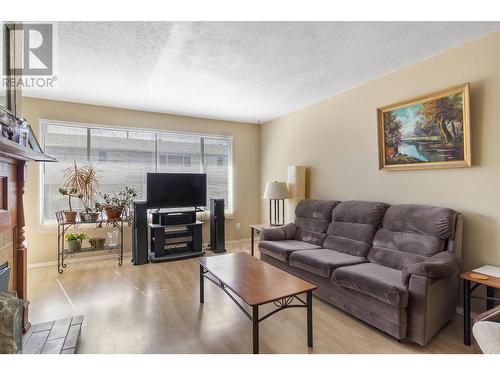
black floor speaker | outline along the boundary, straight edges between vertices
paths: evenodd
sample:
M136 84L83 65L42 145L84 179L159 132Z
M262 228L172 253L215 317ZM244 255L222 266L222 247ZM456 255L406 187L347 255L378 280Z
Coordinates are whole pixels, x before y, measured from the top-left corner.
M146 202L134 202L133 219L132 244L132 261L134 265L138 265L145 264L149 262L148 255L148 234L147 211Z
M224 199L210 199L210 249L215 253L221 253L225 252L225 227L224 204Z

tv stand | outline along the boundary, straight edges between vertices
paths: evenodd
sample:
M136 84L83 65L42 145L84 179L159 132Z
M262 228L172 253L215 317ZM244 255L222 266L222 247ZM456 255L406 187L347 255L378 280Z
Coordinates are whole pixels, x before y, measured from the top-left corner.
M164 217L163 213L155 218L153 215L153 223L149 224L150 232L150 248L149 257L151 262L159 262L183 259L200 256L204 254L202 244L202 228L203 222L195 220L189 223L175 224L165 224L165 222L173 221L173 222L186 220L182 216L174 215L176 213L167 213Z

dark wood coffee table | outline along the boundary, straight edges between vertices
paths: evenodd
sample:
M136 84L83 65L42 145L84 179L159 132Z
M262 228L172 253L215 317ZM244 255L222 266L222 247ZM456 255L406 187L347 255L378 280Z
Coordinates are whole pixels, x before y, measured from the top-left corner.
M200 265L200 303L204 303L204 279L206 278L222 289L245 314L253 323L253 354L259 354L259 323L279 311L293 307L307 307L307 341L308 347L313 347L312 306L312 291L318 287L312 284L272 266L246 253L231 253L221 255L198 258L197 260ZM272 302L277 308L259 319L259 306ZM235 297L239 298L253 309L251 315ZM297 296L306 292L306 301Z

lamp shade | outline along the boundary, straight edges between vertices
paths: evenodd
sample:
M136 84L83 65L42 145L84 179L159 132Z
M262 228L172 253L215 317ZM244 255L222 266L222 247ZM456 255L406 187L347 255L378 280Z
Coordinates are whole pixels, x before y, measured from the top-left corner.
M271 182L267 182L264 193L263 198L266 199L287 199L288 197L288 187L286 182L282 182L275 181Z

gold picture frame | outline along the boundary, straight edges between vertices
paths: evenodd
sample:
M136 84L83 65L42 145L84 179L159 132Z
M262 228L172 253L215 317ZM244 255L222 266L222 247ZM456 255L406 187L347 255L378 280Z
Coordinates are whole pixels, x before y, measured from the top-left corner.
M469 83L464 84L406 100L377 109L379 156L379 170L405 170L471 167L470 136L470 120Z

